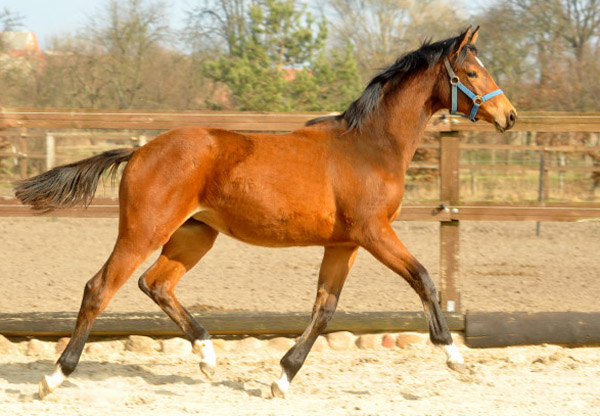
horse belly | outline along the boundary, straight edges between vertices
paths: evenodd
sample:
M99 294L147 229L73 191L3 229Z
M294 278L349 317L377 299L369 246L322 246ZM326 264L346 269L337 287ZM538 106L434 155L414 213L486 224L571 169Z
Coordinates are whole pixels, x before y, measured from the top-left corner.
M336 211L333 203L306 195L302 198L282 198L280 194L276 199L270 193L271 199L267 196L250 198L239 195L234 196L230 195L222 199L220 203L200 208L193 218L203 222L215 229L232 237L251 244L265 246L279 246L316 245L326 244L337 237Z
M284 215L267 218L258 218L254 216L237 213L220 213L202 209L192 217L205 223L220 232L239 240L253 245L279 247L311 245L319 245L326 244L331 241L334 235L335 223L334 215L327 217L313 218L309 221L305 218L301 219L291 216Z

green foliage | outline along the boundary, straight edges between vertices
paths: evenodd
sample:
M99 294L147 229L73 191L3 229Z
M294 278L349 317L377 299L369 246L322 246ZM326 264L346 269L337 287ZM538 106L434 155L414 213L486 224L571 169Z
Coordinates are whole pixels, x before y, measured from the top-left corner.
M272 111L285 110L281 105L284 80L281 74L277 69L261 65L259 60L253 60L246 57L222 57L217 61L208 61L204 63L203 71L206 77L225 83L230 88L235 107L244 110ZM213 103L209 103L211 107L219 107Z
M353 100L357 98L363 88L358 72L356 60L354 58L353 47L351 43L347 43L342 51L333 51L330 57L323 52L312 62L310 74L304 71L298 74L292 86L294 98L302 109L308 111L344 111Z
M351 47L347 44L342 53L334 52L328 57L324 47L327 36L327 23L324 18L318 23L303 7L299 7L295 0L265 0L251 4L247 17L247 33L236 38L234 44L230 44L230 53L215 60L206 61L203 67L204 76L228 85L231 92L234 107L244 110L271 111L297 111L342 110L360 91L360 81Z

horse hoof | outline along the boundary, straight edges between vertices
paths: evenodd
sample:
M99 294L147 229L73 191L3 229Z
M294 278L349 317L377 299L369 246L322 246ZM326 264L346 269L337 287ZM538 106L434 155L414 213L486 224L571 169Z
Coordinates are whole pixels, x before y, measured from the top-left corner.
M42 380L39 383L39 396L40 400L42 400L47 396L54 391L55 387L53 389L49 383L49 378L48 376L44 376Z
M65 376L61 370L60 366L57 366L54 372L51 376L44 376L42 380L39 383L39 395L40 399L43 399L55 390L65 380Z
M215 371L215 367L207 363L203 362L202 361L199 365L202 372L208 379L212 381L214 377Z
M271 387L271 391L274 398L280 398L284 399L285 395L289 388L290 384L288 377L285 371L282 366L282 372L279 380L272 383Z
M448 361L447 362L448 367L454 371L459 372L457 373L465 374L467 373L467 369L465 364L463 363Z
M285 393L280 387L276 380L275 382L272 383L271 387L271 391L274 398L278 398L285 399Z

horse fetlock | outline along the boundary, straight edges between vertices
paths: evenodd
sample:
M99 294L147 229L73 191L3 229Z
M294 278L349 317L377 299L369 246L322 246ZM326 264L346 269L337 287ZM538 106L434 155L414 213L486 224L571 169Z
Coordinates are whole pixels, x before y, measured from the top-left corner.
M201 361L213 366L216 366L216 357L213 345L212 340L208 339L209 340L195 340L193 344L193 351L201 357Z
M60 366L57 366L54 373L49 376L44 376L39 383L39 395L40 399L43 399L55 390L66 378L61 369Z
M466 372L466 367L463 358L455 344L453 343L444 346L444 351L447 357L447 364L449 368L455 371L462 373Z
M437 346L444 347L445 347L453 343L453 341L450 333L445 331L435 330L431 330L430 328L430 339L432 344Z
M282 368L281 378L273 382L271 386L271 390L273 397L285 399L285 395L289 389L290 383L286 371Z
M216 357L213 345L212 340L208 339L209 340L195 340L193 343L193 351L198 354L201 360L200 363L200 370L204 373L206 377L212 380L214 376L216 364Z

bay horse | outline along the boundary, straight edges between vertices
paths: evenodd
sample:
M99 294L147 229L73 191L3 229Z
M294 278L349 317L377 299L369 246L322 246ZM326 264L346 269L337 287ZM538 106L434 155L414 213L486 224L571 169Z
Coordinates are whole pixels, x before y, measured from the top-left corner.
M439 110L446 109L494 124L500 132L513 127L517 112L479 60L475 46L479 28L468 28L457 36L433 43L427 41L418 49L406 54L373 78L360 97L341 114L312 120L299 130L283 134L243 134L219 129L188 127L167 131L140 148L111 150L16 183L15 194L21 202L41 211L91 203L100 176L126 162L119 189L119 233L112 253L94 277L87 282L73 335L57 362L54 373L41 379L38 392L42 399L54 390L74 371L96 317L130 276L155 251L162 248L159 258L139 279L139 287L180 327L199 356L201 370L211 379L217 362L209 333L179 302L173 292L180 278L210 250L219 232L250 244L273 247L323 245L324 251L310 324L281 360L282 376L271 385L272 395L283 398L314 343L333 315L344 283L360 246L408 282L422 300L432 344L445 348L448 367L459 371L465 362L454 344L437 300L435 286L425 268L411 254L395 234L390 223L399 215L404 191L405 173L431 116Z

